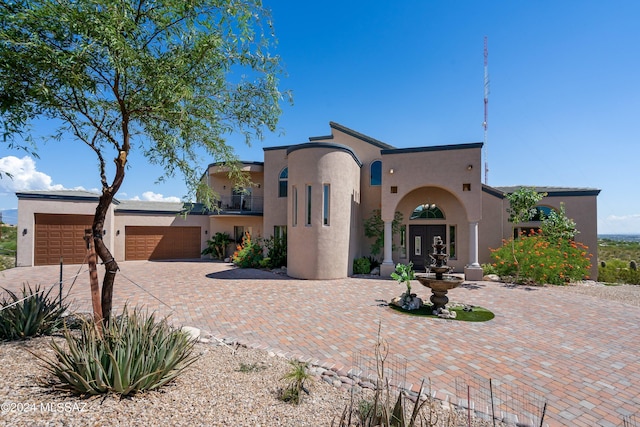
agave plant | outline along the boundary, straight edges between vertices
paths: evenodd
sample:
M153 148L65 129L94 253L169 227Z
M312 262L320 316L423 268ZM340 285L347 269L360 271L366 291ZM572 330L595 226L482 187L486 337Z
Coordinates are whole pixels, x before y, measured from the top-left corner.
M37 284L33 289L30 285L22 284L21 296L3 287L4 292L8 294L9 298L4 297L0 304L0 340L17 340L42 335L48 335L62 328L64 318L63 316L68 307L65 301L60 302L50 296L53 287L45 292Z
M63 348L55 342L50 343L55 355L55 360L39 357L44 362L46 370L53 375L53 379L45 380L47 385L81 395L92 395L112 393L124 396L131 395L141 391L156 389L172 381L189 366L196 361L198 356L193 355L194 340L190 340L187 334L170 326L164 318L157 322L153 314L149 315L137 309L130 313L125 305L122 315L112 319L103 329L101 335L93 323L85 321L81 326L79 336L71 334L67 328L63 333L68 349Z

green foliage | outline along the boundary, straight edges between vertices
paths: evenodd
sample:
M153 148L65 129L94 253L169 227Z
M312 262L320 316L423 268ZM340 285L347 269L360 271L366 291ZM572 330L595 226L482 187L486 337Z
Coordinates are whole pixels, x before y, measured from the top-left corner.
M302 397L302 392L309 393L305 386L305 382L311 379L312 375L308 372L308 363L298 362L300 361L290 360L291 369L280 379L289 382L284 388L280 390L279 397L282 401L298 405L301 401Z
M238 246L232 257L232 262L240 268L257 268L261 267L261 262L263 258L263 249L258 241L252 239L249 232L245 232L242 243Z
M53 379L45 380L46 385L81 395L94 395L112 393L124 396L132 395L138 392L156 389L172 381L198 358L192 354L195 341L189 339L188 335L169 326L166 320L156 321L154 315L143 314L137 309L131 312L125 307L121 315L112 320L104 327L102 336L93 323L86 322L82 324L79 335L73 335L65 328L64 336L68 349L63 348L52 340L51 346L55 354L54 360L41 357L48 372L53 375Z
M365 257L369 260L371 270L373 270L375 268L380 266L381 264L375 257L371 256L370 256Z
M510 205L507 211L509 215L508 221L517 224L527 222L531 220L536 213L536 204L548 194L536 192L534 188L522 187L516 191L505 195Z
M365 257L359 257L361 258L356 258L353 263L353 273L356 274L369 274L371 270L371 263L369 259Z
M57 298L49 296L53 287L46 291L41 291L39 284L33 288L23 284L21 295L3 288L10 298L3 297L0 303L0 340L18 340L41 335L48 335L63 327L63 315L69 306L64 299L61 307Z
M380 209L374 209L370 217L364 221L364 232L366 237L375 239L371 246L370 250L372 255L379 255L384 246L384 222L381 217L381 213ZM392 235L395 235L399 233L401 224L403 219L403 214L400 212L395 212L394 219L392 222Z
M508 221L512 223L512 237L514 234L516 224L530 221L536 213L536 205L547 193L537 193L534 188L521 187L516 191L510 194L505 195L510 205L507 211L509 215ZM520 269L520 264L517 256L514 239L512 242L512 250L513 264L515 267L515 281L519 283Z
M598 257L600 261L607 261L613 259L618 259L628 261L640 259L640 242L625 241L621 241L609 239L598 239Z
M7 132L24 130L24 124L37 117L58 120L62 125L53 136L59 139L69 133L89 146L98 156L104 188L108 187L105 175L105 162L126 152L134 142L151 162L161 164L167 176L172 176L178 169L192 184L200 182L200 146L211 156L222 161L235 161L232 147L226 145L225 136L233 132L244 135L247 141L262 137L265 130L275 131L281 110L277 76L282 73L279 57L269 50L276 45L269 11L258 0L239 0L232 3L209 0L164 0L155 2L92 0L61 1L53 0L18 0L3 4L0 11L0 91L3 95L0 113ZM114 155L107 155L106 149L115 149ZM132 138L143 133L145 138Z
M588 253L588 248L582 243L560 239L554 242L548 241L542 234L533 233L528 236L524 235L515 240L511 239L507 241L503 240L503 247L492 249L491 257L493 261L491 265L502 278L511 277L518 283L556 284L560 285L589 278L592 254ZM514 261L514 254L518 257Z
M576 222L566 216L565 205L561 202L559 213L552 209L549 215L542 219L541 226L542 233L548 241L557 241L558 239L575 240L575 236L579 233L576 227Z
M17 227L13 226L8 226L4 224L0 224L0 271L15 267L16 263L17 235ZM2 178L6 180L11 178Z
M633 268L633 264L624 260L616 259L609 259L604 266L601 264L598 270L598 281L609 283L616 283L640 285L640 271Z
M410 261L408 265L398 263L395 268L395 272L391 273L391 277L396 280L400 284L405 283L407 288L407 293L411 294L411 280L415 280L415 273L413 269L413 263Z
M264 259L269 261L266 263L265 267L272 268L277 268L287 266L287 240L286 236L278 237L272 236L263 241L264 245L267 250L267 258Z
M200 253L203 255L212 255L215 259L223 260L226 256L226 251L227 247L231 242L231 238L229 234L225 232L217 232L211 239L207 240L207 247Z

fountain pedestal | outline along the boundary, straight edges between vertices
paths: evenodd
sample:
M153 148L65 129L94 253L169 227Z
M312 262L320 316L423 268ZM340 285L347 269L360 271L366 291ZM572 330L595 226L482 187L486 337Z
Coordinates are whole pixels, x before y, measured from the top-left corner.
M458 287L465 280L461 278L447 274L452 268L445 265L448 256L444 251L444 245L440 236L435 236L433 245L434 253L429 255L432 260L431 264L427 268L427 274L416 274L415 277L422 285L431 289L432 293L430 300L433 305L432 310L435 315L444 309L449 300L447 296L448 290Z

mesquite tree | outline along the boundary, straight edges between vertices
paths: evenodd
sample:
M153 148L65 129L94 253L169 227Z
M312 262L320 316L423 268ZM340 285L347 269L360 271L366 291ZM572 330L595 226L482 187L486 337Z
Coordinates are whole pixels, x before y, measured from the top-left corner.
M118 266L102 238L105 215L124 179L129 154L134 148L144 154L150 162L162 165L168 177L180 172L189 184L191 194L210 204L215 196L199 180L201 171L197 170L202 155L228 162L232 175L241 177L232 148L224 141L229 133L242 133L248 142L276 128L283 94L278 90L278 77L282 72L279 57L270 55L268 51L274 40L269 14L258 0L6 0L0 3L0 114L5 142L27 148L28 125L35 119L48 120L58 127L51 136L61 144L73 139L85 144L92 150L98 163L101 191L92 226L93 239L97 254L106 267L102 285L102 311L107 321L111 310L111 295Z

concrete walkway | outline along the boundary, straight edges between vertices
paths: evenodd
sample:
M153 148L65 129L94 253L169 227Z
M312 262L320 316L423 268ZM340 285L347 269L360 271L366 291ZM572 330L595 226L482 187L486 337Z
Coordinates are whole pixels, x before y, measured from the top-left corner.
M440 395L455 393L455 377L470 376L533 389L548 400L546 422L551 426L619 426L623 416L640 412L640 308L619 303L606 310L596 298L550 288L532 288L477 281L449 292L450 300L486 307L497 315L490 322L472 323L410 316L399 313L381 304L404 291L395 281L363 278L322 281L296 280L260 270L237 270L227 264L206 261L170 262L129 261L121 263L114 292L114 306L121 307L127 300L130 306L143 305L163 315L169 314L175 324L199 327L219 338L230 338L253 347L269 350L289 358L301 358L326 367L346 371L351 367L354 354L371 354L380 322L391 353L406 358L407 380L416 386L422 378L429 378ZM59 268L55 266L10 269L0 273L0 286L16 290L23 283L50 285L58 281ZM64 285L67 290L77 272L81 271L71 292L75 310L90 311L87 266L65 266ZM428 299L429 290L414 282L414 288L422 298Z

